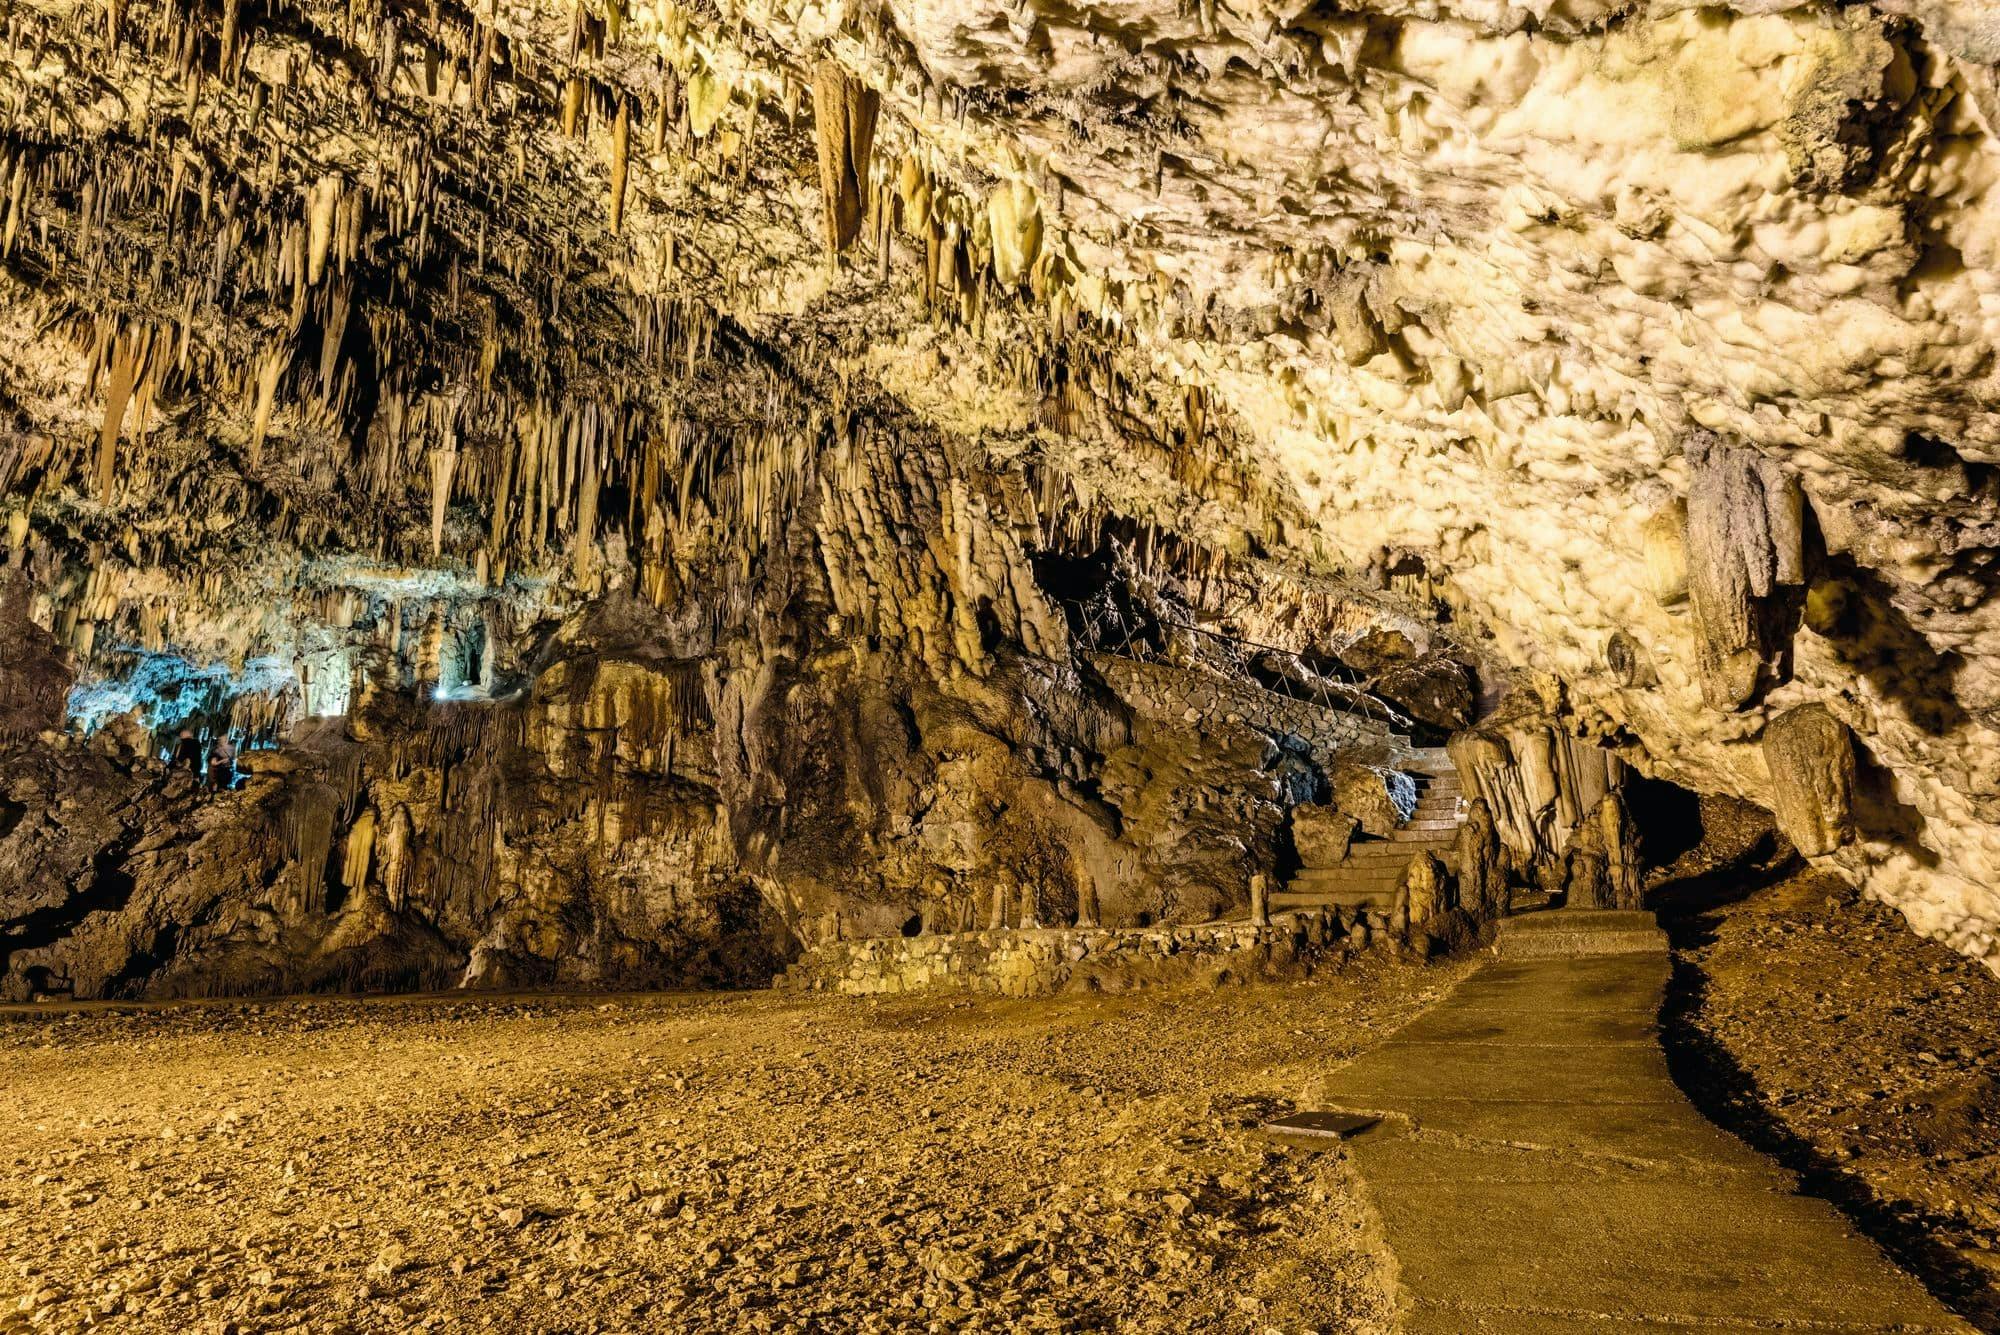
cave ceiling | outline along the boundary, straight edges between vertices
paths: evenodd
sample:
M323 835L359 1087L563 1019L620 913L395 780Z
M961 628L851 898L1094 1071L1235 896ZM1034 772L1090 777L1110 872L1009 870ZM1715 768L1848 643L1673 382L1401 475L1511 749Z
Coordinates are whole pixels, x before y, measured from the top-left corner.
M1826 704L1861 746L1860 834L1838 859L1925 931L1987 956L2000 915L2000 636L1992 597L2000 535L1998 16L1981 4L1512 5L1499 3L679 4L113 4L15 4L0 69L0 479L11 561L34 574L37 615L83 664L132 645L239 663L298 643L370 593L507 603L513 625L567 617L614 593L665 610L680 654L711 650L730 605L807 601L863 618L869 559L807 579L781 558L808 492L837 512L845 477L914 468L962 570L981 562L967 528L1012 526L1028 545L1114 521L1157 536L1186 570L1234 570L1250 587L1394 593L1390 569L1416 567L1458 636L1539 692L1571 728L1684 785L1757 798L1772 781L1764 725L1799 705ZM975 668L979 632L962 606L936 617ZM1061 633L1022 612L1007 633L1045 647Z

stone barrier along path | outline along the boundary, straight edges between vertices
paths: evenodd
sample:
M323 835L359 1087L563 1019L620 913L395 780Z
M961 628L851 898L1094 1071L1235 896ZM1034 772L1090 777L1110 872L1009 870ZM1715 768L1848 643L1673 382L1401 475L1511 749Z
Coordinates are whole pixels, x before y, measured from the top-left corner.
M1603 1335L1616 1331L1969 1331L1824 1202L1797 1194L1796 1179L1701 1117L1669 1076L1656 1026L1669 964L1658 953L1490 963L1385 1044L1333 1074L1325 1085L1328 1105L1382 1116L1382 1123L1348 1143L1395 1266L1405 1330L1424 1334Z

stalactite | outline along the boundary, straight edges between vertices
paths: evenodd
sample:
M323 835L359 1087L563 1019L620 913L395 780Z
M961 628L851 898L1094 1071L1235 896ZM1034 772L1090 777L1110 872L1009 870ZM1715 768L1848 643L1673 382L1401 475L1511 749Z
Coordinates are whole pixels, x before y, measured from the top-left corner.
M624 217L628 175L629 137L630 122L629 100L621 92L612 132L609 220L610 230L615 234L621 231Z
M869 180L873 138L879 109L879 95L830 59L817 66L813 86L816 143L825 216L825 242L829 259L848 248L860 233L863 217L862 205Z
M430 455L431 475L430 508L430 524L432 556L441 555L444 524L449 501L453 474L459 460L459 451L454 447L433 448Z
M146 374L152 355L153 331L148 325L128 325L113 336L109 355L105 410L100 431L96 485L99 499L109 502L115 485L116 448L128 404L138 381Z

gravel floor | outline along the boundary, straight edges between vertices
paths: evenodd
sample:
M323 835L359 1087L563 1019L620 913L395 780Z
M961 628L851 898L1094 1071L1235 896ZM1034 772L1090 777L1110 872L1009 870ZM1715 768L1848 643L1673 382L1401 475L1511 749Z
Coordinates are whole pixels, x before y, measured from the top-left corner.
M1811 1189L1836 1201L1940 1296L1985 1330L2000 1331L2000 979L1948 949L1915 936L1895 912L1861 900L1842 882L1824 874L1794 872L1740 901L1717 903L1670 926L1676 943L1677 984L1667 1030L1679 1077L1711 1116L1804 1173Z
M1063 1330L1372 1331L1386 1328L1385 1291L1337 1155L1284 1154L1251 1128L1307 1091L1315 1074L1388 1035L1464 973L1463 963L1421 969L1375 965L1309 985L1039 1002L865 1001L758 994L572 999L328 1001L16 1014L1 1025L0 1330L351 1331Z

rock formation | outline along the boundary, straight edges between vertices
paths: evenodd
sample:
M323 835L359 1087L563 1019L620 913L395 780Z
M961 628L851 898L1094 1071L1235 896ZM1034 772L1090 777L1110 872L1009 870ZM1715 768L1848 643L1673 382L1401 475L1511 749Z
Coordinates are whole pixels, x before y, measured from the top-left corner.
M1990 289L2000 258L2000 26L1971 4L1746 4L1714 9L1183 6L805 5L245 6L126 2L14 11L0 68L0 494L8 575L0 608L0 992L96 995L440 983L746 981L767 976L834 917L860 937L999 914L1129 925L1242 911L1249 876L1274 869L1299 806L1331 800L1378 833L1397 807L1387 739L1451 748L1516 877L1554 876L1579 836L1610 871L1641 811L1605 806L1627 769L1772 804L1796 843L1959 950L2000 964L1999 416ZM183 730L243 746L241 786L217 792L159 764Z

